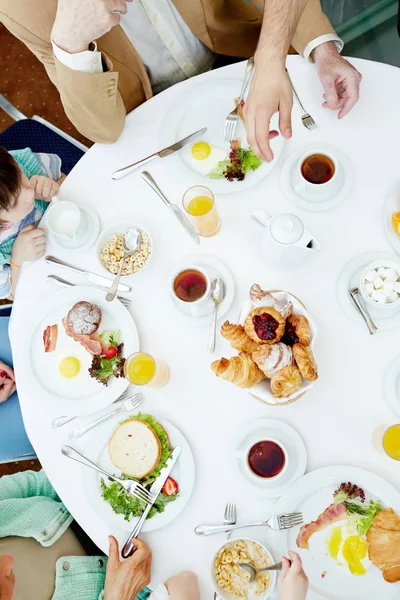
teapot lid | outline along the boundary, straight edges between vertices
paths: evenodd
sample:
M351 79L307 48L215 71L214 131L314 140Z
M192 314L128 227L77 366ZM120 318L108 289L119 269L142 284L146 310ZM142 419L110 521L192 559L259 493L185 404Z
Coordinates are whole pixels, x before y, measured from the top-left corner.
M270 232L272 236L278 243L286 245L293 244L300 240L304 232L304 225L302 220L299 216L292 213L283 213L273 217L270 222Z

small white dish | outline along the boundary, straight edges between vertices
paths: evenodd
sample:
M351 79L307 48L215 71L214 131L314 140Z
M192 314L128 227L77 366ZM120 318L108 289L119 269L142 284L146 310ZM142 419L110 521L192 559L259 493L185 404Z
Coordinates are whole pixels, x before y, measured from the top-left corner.
M226 546L234 545L234 543L240 540L256 544L262 548L268 558L271 565L275 563L275 561L270 551L260 542L254 539L245 537L239 537L224 541L214 555L211 564L211 579L215 593L216 593L221 600L236 600L236 597L231 593L224 591L217 583L215 573L215 561L220 551ZM250 589L247 596L248 600L265 600L270 597L271 594L274 589L276 581L276 571L269 571L270 577L268 588L261 594L256 596Z
M291 484L305 473L307 460L306 448L300 435L290 426L279 420L265 418L252 421L242 424L235 435L233 457L236 471L243 482L248 486L252 493L262 498L272 498L279 497ZM280 477L266 479L253 476L243 459L243 454L247 448L261 439L273 439L285 448L287 455L287 467Z
M144 270L150 262L153 254L153 244L152 239L148 231L141 224L125 221L123 222L118 222L104 230L103 230L98 238L96 248L96 254L101 268L108 277L115 276L106 267L100 257L103 246L107 241L111 241L111 235L118 233L125 233L130 227L137 227L148 238L150 247L150 255L147 261L139 271L130 275L121 276L123 279L133 277Z
M349 294L349 290L360 285L361 274L365 269L365 267L374 261L378 261L382 263L395 261L398 258L392 252L372 252L364 253L354 258L345 265L338 278L338 302L343 311L349 319L365 328L365 323ZM394 312L377 311L371 310L371 315L379 331L388 331L400 327L400 307Z
M321 144L310 144L296 149L286 160L281 169L281 186L286 197L294 204L302 209L316 212L328 210L335 208L345 201L353 188L354 180L354 172L348 157L338 149L332 146ZM299 162L312 153L320 153L325 154L330 157L334 157L338 166L337 176L330 181L335 181L335 186L327 189L326 196L321 191L321 195L315 195L308 192L306 188L300 191L295 191L298 184L298 176Z
M400 212L400 183L395 191L394 189L389 195L386 202L384 212L385 222L385 226L388 237L390 242L395 250L400 254L400 235L393 229L392 222L392 215L396 212Z
M52 245L60 247L69 251L82 253L89 249L95 242L98 237L100 230L100 221L96 212L91 208L87 206L77 205L81 213L81 219L74 238L69 240L66 236L62 237L54 234L48 227L47 222L46 212L42 220L41 225L46 227L49 240Z
M229 310L234 299L235 287L233 276L227 267L221 262L212 256L199 254L196 254L183 257L171 267L168 276L168 281L171 281L173 275L189 267L197 267L202 271L207 273L210 282L219 277L224 281L225 287L225 297L218 307L218 320L222 319ZM212 323L214 304L210 296L208 297L208 301L201 305L198 317L193 317L190 311L190 304L188 303L188 308L184 307L186 303L177 302L175 298L170 294L171 301L180 313L182 318L186 320L188 325L197 326L206 326Z
M359 285L360 292L365 304L372 316L376 314L381 314L386 313L387 315L396 313L400 307L400 297L396 300L390 303L380 304L373 299L368 293L366 287L367 281L367 277L370 271L375 271L382 267L395 269L398 274L400 273L400 259L398 260L394 260L383 262L379 260L373 262L365 266L364 270L361 273Z
M398 418L400 418L400 356L398 356L392 363L384 374L383 381L383 396L390 409L395 413Z

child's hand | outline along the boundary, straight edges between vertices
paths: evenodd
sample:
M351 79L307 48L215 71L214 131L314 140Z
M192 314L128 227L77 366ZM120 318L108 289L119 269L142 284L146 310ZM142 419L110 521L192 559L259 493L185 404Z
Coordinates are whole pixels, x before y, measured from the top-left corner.
M16 389L14 373L13 369L6 364L0 360L0 404L5 401L14 393Z
M34 227L33 225L29 225L21 230L16 239L12 247L11 258L12 262L18 266L20 266L27 261L33 261L44 255L46 246L45 234L43 229Z
M59 186L56 182L49 178L45 176L38 175L34 175L30 180L31 183L34 184L35 194L35 198L46 201L46 202L50 202L54 195L58 194Z
M290 562L286 557L282 557L282 570L278 580L278 590L280 600L305 600L308 588L308 579L302 567L302 562L300 557L296 552L289 551Z

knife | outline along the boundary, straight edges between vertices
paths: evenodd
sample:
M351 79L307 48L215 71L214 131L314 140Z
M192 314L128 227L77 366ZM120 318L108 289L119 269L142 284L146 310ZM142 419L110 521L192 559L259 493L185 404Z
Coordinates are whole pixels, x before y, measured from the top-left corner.
M109 289L112 284L112 280L108 278L92 273L71 265L53 256L47 255L45 258L46 263L50 264L54 264L59 266L65 269L82 275L91 283L102 288ZM131 287L125 284L120 283L118 286L118 292L131 292Z
M157 184L149 172L143 171L141 175L146 182L158 195L166 205L169 209L180 222L195 243L199 245L200 240L196 230L185 215L176 204L172 204L166 197Z
M122 549L121 554L123 558L128 558L136 549L132 540L138 537L146 520L147 516L161 491L173 468L181 452L182 448L178 445L173 451L169 459L167 460L166 465L161 471L159 475L151 486L150 490L154 495L155 500L147 505L143 513L125 543Z
M114 172L112 175L112 180L119 180L137 168L156 158L164 158L169 156L185 147L207 131L206 126L179 141L143 159L129 165Z

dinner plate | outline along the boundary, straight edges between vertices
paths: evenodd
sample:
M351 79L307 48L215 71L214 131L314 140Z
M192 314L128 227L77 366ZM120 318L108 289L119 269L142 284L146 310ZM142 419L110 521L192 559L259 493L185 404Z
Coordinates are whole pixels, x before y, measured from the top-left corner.
M147 520L143 528L143 532L153 531L165 526L181 514L189 501L193 490L195 479L195 465L193 455L189 444L184 436L175 426L165 419L154 415L157 420L168 434L172 448L179 446L183 449L170 475L177 481L179 487L179 495L177 500L166 505L164 513L159 513ZM89 502L93 510L103 522L107 523L108 530L112 531L115 526L130 533L138 519L134 518L130 521L125 521L122 515L115 514L109 504L102 498L100 484L102 475L89 469L82 467L83 484L85 488ZM86 443L84 452L87 457L106 470L119 476L120 472L112 463L108 453L108 446L109 440L117 427L128 415L117 414L101 425L92 430L92 434ZM146 410L141 410L143 415Z
M295 550L299 552L310 584L307 600L373 600L378 599L391 600L398 599L400 594L400 583L392 584L385 582L379 569L372 564L364 576L354 576L343 566L338 565L328 554L326 548L326 540L332 526L316 533L310 539L310 550L300 549L295 545L300 526L284 531L269 531L269 541L268 546L273 548L277 556L286 555L288 550ZM383 508L390 507L400 515L400 493L381 477L362 469L350 466L332 466L318 469L307 474L287 489L275 507L275 515L291 512L302 512L305 524L315 520L332 502L333 493L342 482L350 482L359 486L365 491L367 498L381 501Z
M35 324L32 328L28 339L26 361L32 373L32 378L40 386L39 397L68 414L84 415L99 410L116 399L128 387L126 378L113 378L109 385L105 386L89 376L87 370L91 363L92 357L80 344L67 335L61 322L75 303L85 300L98 305L102 312L102 320L98 331L121 331L121 339L124 344L123 353L125 357L139 350L139 338L137 328L129 312L117 299L110 303L105 300L105 292L89 286L78 286L71 288L63 289L46 296L32 319ZM68 356L74 356L80 361L81 369L77 376L72 379L64 378L59 371L59 361ZM43 333L47 326L58 324L58 336L56 350L45 354L43 344Z
M207 132L196 141L205 141L217 148L228 152L229 146L224 140L224 127L226 117L234 107L234 99L239 96L242 84L241 80L220 79L202 83L183 92L163 122L160 133L160 147L166 147L196 131L207 126ZM212 179L206 176L208 169L203 174L196 170L200 167L191 159L191 145L169 157L163 161L168 171L176 180L181 182L188 187L195 185L204 185L208 187L215 193L233 193L242 191L258 183L268 175L278 160L284 145L284 138L280 135L271 141L271 147L274 153L274 160L269 163L265 162L255 171L249 172L243 181L230 182L225 179ZM244 125L239 117L235 137L241 139L243 147L248 147ZM271 118L271 128L278 129L278 114Z
M400 418L400 356L398 356L391 364L385 373L383 379L383 395L388 405L395 414Z
M385 205L384 214L386 231L390 242L395 250L400 254L400 235L395 232L392 225L392 214L396 212L400 212L400 188L396 189L398 190L393 190L389 195Z

